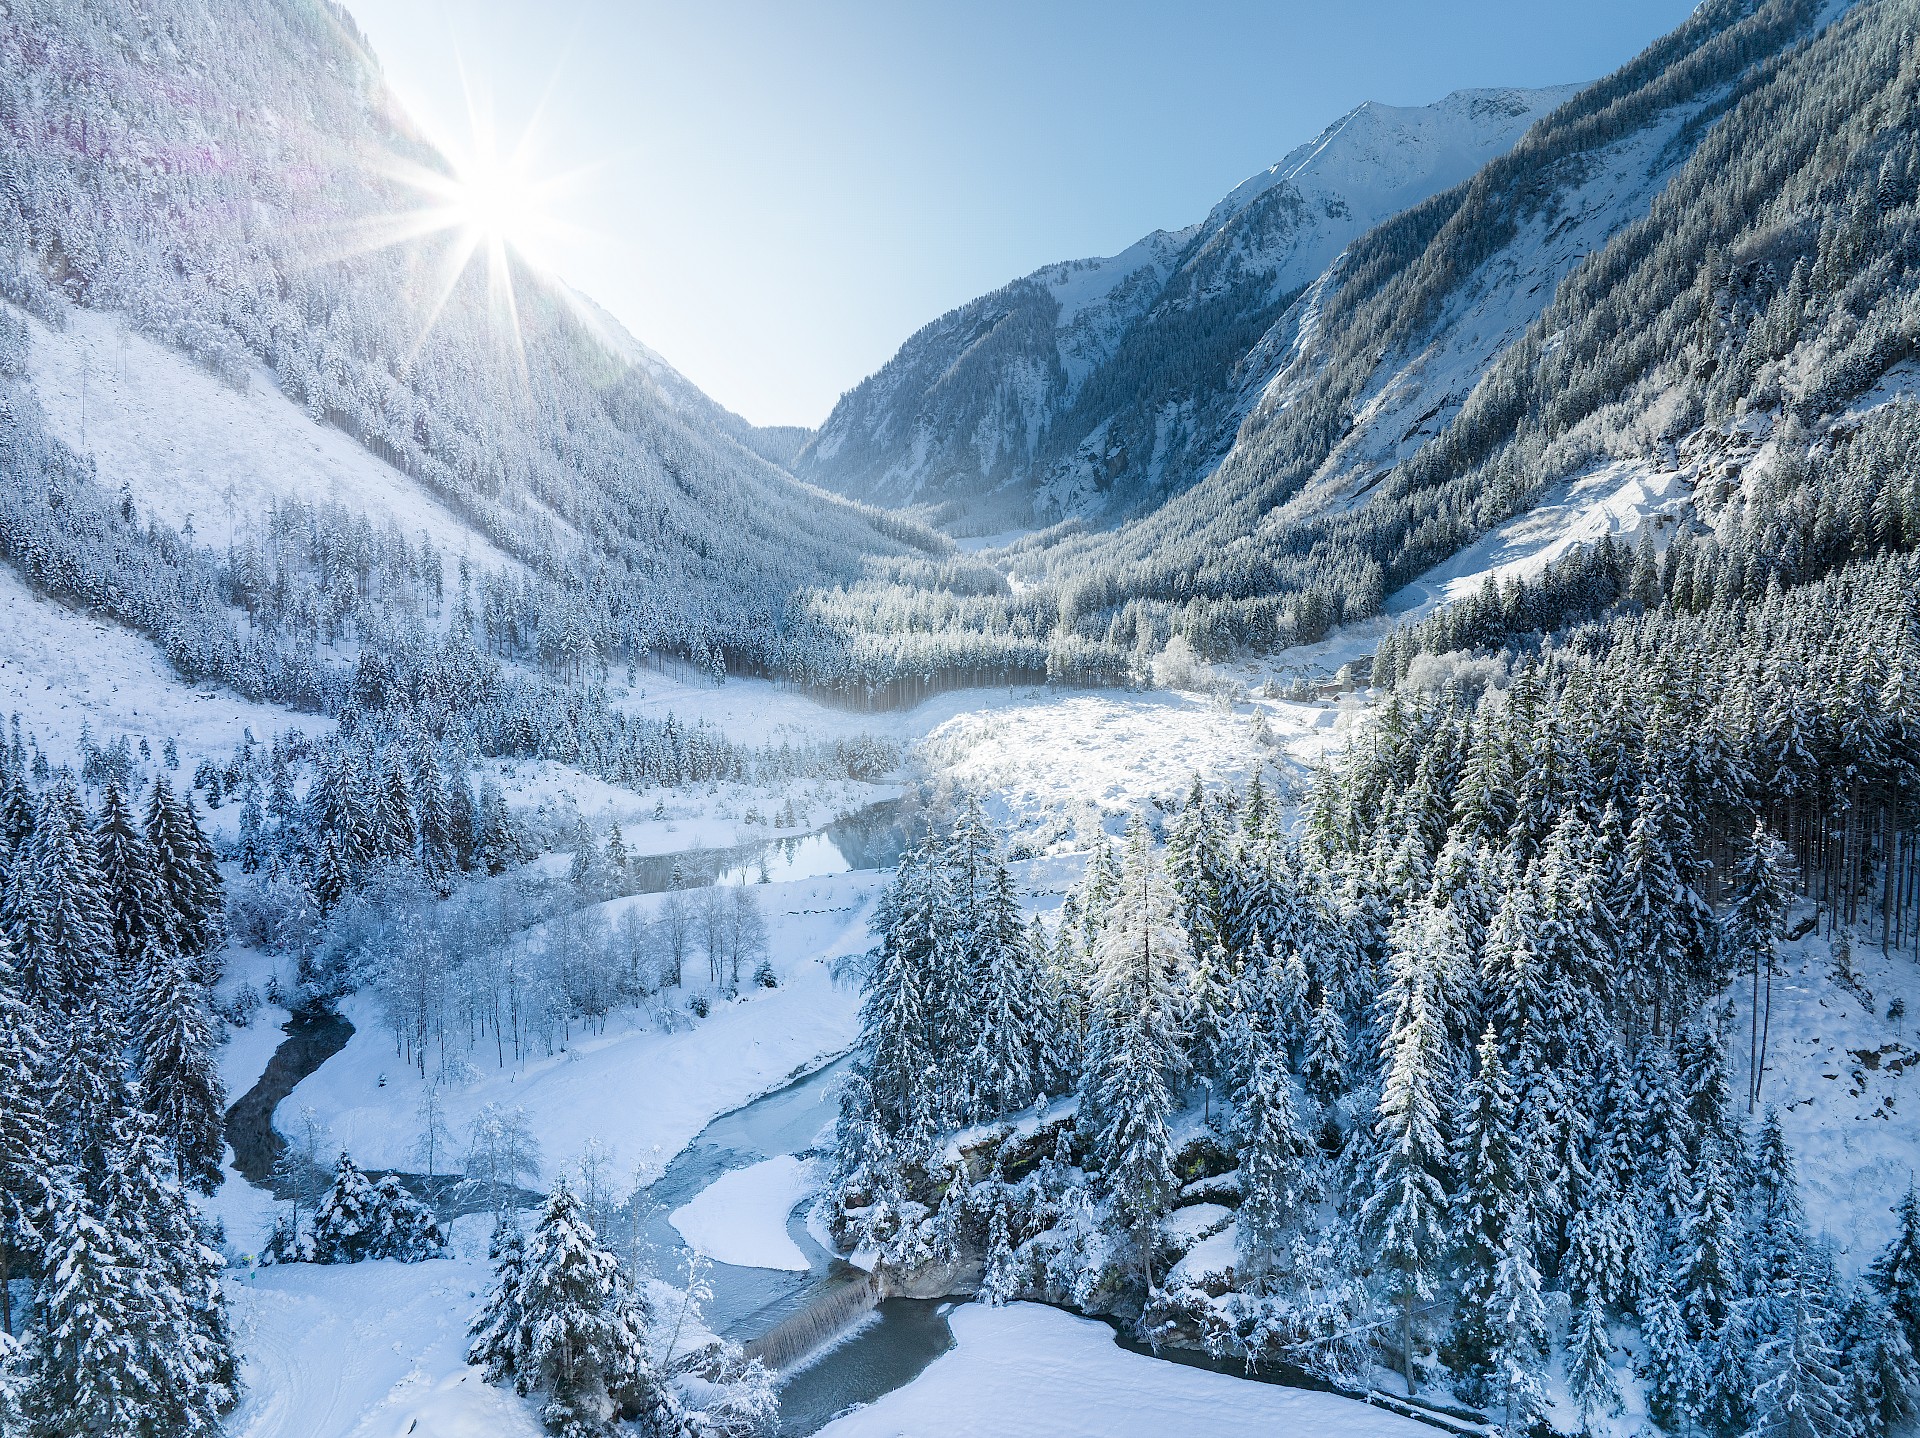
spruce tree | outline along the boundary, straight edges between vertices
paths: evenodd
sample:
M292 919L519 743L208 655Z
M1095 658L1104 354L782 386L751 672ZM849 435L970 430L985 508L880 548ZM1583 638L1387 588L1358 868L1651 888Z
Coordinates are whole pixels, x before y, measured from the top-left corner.
M45 1218L51 1198L47 1166L53 1152L44 1090L47 1056L34 1011L21 998L9 944L0 934L0 1334L14 1333L10 1280L19 1273L24 1258L37 1253L45 1237Z
M1303 1070L1307 1092L1322 1105L1332 1104L1346 1089L1348 1059L1345 1023L1324 991L1312 1015Z
M1284 1054L1256 1028L1250 1077L1242 1105L1241 1125L1243 1134L1239 1163L1242 1197L1236 1224L1241 1257L1249 1272L1258 1273L1272 1268L1278 1251L1306 1196L1309 1146L1300 1131Z
M1379 1154L1372 1191L1362 1207L1362 1223L1377 1236L1380 1264L1390 1275L1391 1297L1400 1310L1403 1371L1410 1395L1417 1390L1414 1360L1415 1308L1432 1293L1435 1266L1448 1240L1444 1178L1448 1170L1447 1145L1440 1125L1447 1067L1442 1026L1433 997L1435 982L1428 956L1416 949L1397 953L1393 982L1381 1002L1391 1021L1382 1046L1386 1067L1374 1133Z
M1148 1288L1153 1286L1151 1231L1175 1189L1168 1121L1174 1109L1169 1083L1179 1058L1180 1032L1175 977L1190 955L1189 938L1177 919L1177 900L1151 845L1144 821L1137 815L1129 827L1126 858L1098 939L1093 1034L1082 1094L1082 1114L1091 1117L1093 1152L1121 1222L1135 1233Z
M1869 1279L1884 1298L1889 1311L1902 1330L1912 1351L1920 1355L1920 1191L1912 1183L1895 1209L1897 1220L1895 1235L1874 1261L1869 1272Z
M975 1040L965 1065L969 1113L976 1121L1026 1107L1040 1090L1041 1080L1035 1069L1035 1041L1044 1000L1028 934L1021 922L1010 872L995 858L979 913L969 927L972 950L970 996L975 1014Z
M562 1438L610 1438L618 1420L644 1418L656 1424L673 1411L673 1403L654 1367L647 1343L648 1313L643 1299L613 1256L600 1245L564 1178L556 1182L539 1222L516 1259L502 1258L492 1293L474 1323L476 1342L471 1358L500 1379L511 1378L518 1393L542 1398L541 1417L547 1429Z
M142 1004L143 1020L138 1042L141 1101L171 1144L180 1180L210 1195L220 1187L225 1150L226 1093L214 1055L214 1037L200 984L188 973L186 959L160 953L144 964L149 976Z
M1454 1198L1456 1263L1460 1287L1443 1356L1450 1368L1469 1381L1469 1391L1478 1391L1492 1375L1496 1343L1496 1273L1508 1247L1508 1234L1524 1201L1524 1177L1515 1140L1515 1108L1494 1030L1488 1025L1479 1042L1476 1071L1469 1082L1458 1130L1456 1167L1459 1181Z
M312 1241L315 1263L330 1264L358 1262L369 1255L378 1216L373 1188L351 1157L343 1150L336 1163L333 1180L316 1207L312 1228Z
M165 936L150 847L117 780L106 784L94 831L101 878L111 914L112 948L121 977L129 992L135 992L146 977L140 965L148 957L149 945L163 943Z
M1920 1366L1903 1332L1870 1282L1849 1286L1839 1320L1836 1338L1836 1360L1848 1397L1847 1407L1859 1427L1860 1438L1883 1438L1916 1416L1916 1398L1920 1398Z
M1597 1420L1616 1416L1623 1410L1619 1382L1611 1361L1611 1347L1604 1310L1597 1294L1590 1293L1581 1305L1567 1341L1566 1376L1568 1389L1579 1413L1582 1434L1595 1433Z

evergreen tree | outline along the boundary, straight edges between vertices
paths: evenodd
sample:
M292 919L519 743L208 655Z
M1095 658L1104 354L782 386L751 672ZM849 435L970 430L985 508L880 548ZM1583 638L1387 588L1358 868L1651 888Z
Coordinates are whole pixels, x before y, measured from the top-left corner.
M557 1180L535 1230L516 1257L503 1253L493 1290L473 1326L476 1342L469 1360L483 1365L495 1382L510 1377L518 1393L542 1397L541 1417L548 1430L563 1438L610 1438L619 1419L647 1418L656 1428L674 1407L652 1364L646 1337L649 1316L645 1302L612 1255L602 1248L564 1179Z
M1494 1272L1492 1313L1494 1334L1491 1393L1502 1416L1500 1432L1510 1436L1530 1432L1546 1405L1544 1365L1547 1351L1546 1311L1533 1252L1533 1225L1523 1202L1506 1225L1505 1246Z
M1174 1108L1169 1083L1179 1056L1180 1032L1175 977L1191 954L1188 938L1177 917L1177 901L1151 844L1144 821L1136 815L1129 828L1125 861L1098 939L1093 1033L1082 1095L1082 1113L1092 1117L1092 1149L1119 1218L1137 1235L1147 1287L1153 1288L1151 1230L1174 1190L1173 1147L1167 1124Z
M1582 1434L1594 1434L1597 1420L1616 1416L1623 1410L1619 1382L1611 1361L1611 1347L1604 1310L1597 1294L1590 1293L1581 1305L1567 1343L1566 1364L1567 1386L1579 1413Z
M374 1189L349 1155L343 1151L336 1162L333 1180L317 1205L312 1224L312 1244L315 1263L330 1264L357 1262L369 1256L378 1218Z
M1414 1361L1415 1307L1432 1293L1435 1266L1447 1240L1445 1175L1449 1166L1441 1120L1447 1066L1442 1025L1434 1000L1435 979L1428 957L1417 948L1396 953L1393 983L1382 997L1382 1010L1391 1016L1383 1047L1386 1069L1374 1132L1379 1153L1373 1188L1362 1209L1362 1222L1378 1236L1380 1265L1391 1274L1391 1296L1400 1309L1403 1370L1410 1395L1417 1390Z
M1848 1396L1825 1331L1827 1316L1819 1310L1806 1283L1800 1281L1788 1294L1781 1329L1764 1341L1757 1356L1759 1383L1752 1400L1753 1419L1747 1438L1848 1438L1854 1428L1848 1417Z
M939 1026L948 978L958 960L953 907L944 869L930 851L916 848L903 857L895 877L877 902L873 924L881 942L868 955L868 975L862 1010L857 1063L871 1091L873 1109L890 1134L937 1122L954 1100L938 1086L945 1060Z
M157 777L149 799L145 821L145 835L151 856L160 912L164 917L169 948L194 959L209 953L218 938L221 882L215 857L188 804L177 799L164 774Z
M189 975L185 959L158 954L147 961L148 982L142 1005L143 1022L138 1040L141 1101L171 1143L180 1180L210 1195L221 1185L225 1146L226 1093L213 1052L214 1038L200 985Z
M1896 1234L1870 1267L1869 1279L1884 1298L1889 1311L1905 1336L1911 1350L1920 1355L1920 1191L1912 1183L1896 1208L1897 1225Z
M1920 1394L1920 1365L1900 1328L1871 1283L1851 1284L1838 1323L1836 1360L1848 1395L1847 1409L1858 1426L1861 1438L1883 1438L1916 1415L1916 1396Z
M370 1231L366 1251L369 1258L416 1262L439 1256L444 1247L444 1238L431 1210L405 1189L396 1175L387 1173L374 1187Z
M1515 1145L1515 1108L1494 1031L1489 1025L1479 1043L1476 1071L1467 1086L1464 1109L1458 1126L1457 1185L1455 1197L1456 1264L1461 1286L1443 1358L1476 1392L1493 1374L1493 1358L1498 1339L1496 1323L1496 1274L1508 1249L1509 1233L1524 1202L1520 1157Z
M977 1121L1025 1107L1041 1090L1042 1077L1036 1071L1035 1043L1045 999L1028 934L1021 922L1009 870L995 858L979 913L969 925L972 978L970 993L975 1013L975 1041L966 1061L968 1108Z
M1323 1105L1331 1104L1345 1091L1348 1056L1344 1021L1334 1008L1325 991L1313 1012L1303 1070L1306 1087L1309 1094Z
M21 998L9 944L0 934L0 1336L14 1333L10 1280L18 1273L23 1259L38 1252L45 1238L44 1221L51 1197L47 1166L52 1153L44 1087L47 1057L33 1011Z
M106 784L94 833L102 885L111 915L112 950L124 984L134 993L147 977L140 969L151 945L164 944L166 935L153 868L153 858L145 837L117 780Z
M1242 1201L1236 1217L1241 1258L1250 1273L1270 1269L1286 1233L1298 1215L1308 1187L1305 1165L1310 1148L1300 1132L1293 1100L1292 1083L1282 1052L1256 1028L1251 1076L1242 1105L1240 1164Z

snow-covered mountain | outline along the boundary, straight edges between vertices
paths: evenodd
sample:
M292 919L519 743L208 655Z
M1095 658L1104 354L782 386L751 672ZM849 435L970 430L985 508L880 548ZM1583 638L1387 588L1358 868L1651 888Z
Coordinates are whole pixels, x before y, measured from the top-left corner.
M1056 263L951 312L912 336L885 367L844 397L794 465L801 475L852 496L894 504L953 501L1004 517L1123 514L1187 486L1220 456L1246 407L1248 352L1309 283L1357 236L1433 194L1464 181L1578 87L1463 91L1423 108L1363 103L1273 166L1234 188L1203 220L1176 231L1155 231L1116 256Z

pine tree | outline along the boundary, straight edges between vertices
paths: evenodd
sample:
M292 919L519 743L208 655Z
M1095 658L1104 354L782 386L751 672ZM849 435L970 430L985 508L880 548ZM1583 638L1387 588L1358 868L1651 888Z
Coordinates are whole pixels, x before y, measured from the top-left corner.
M1916 1415L1916 1397L1920 1397L1920 1365L1896 1321L1870 1283L1856 1283L1850 1286L1839 1321L1836 1344L1837 1362L1848 1398L1847 1407L1858 1426L1861 1438L1883 1438Z
M1303 1069L1307 1092L1323 1105L1331 1104L1345 1091L1348 1056L1344 1022L1324 992L1313 1012Z
M1753 1422L1747 1430L1748 1438L1847 1438L1854 1431L1848 1417L1847 1393L1825 1332L1827 1316L1819 1310L1806 1282L1797 1282L1787 1296L1781 1329L1764 1341L1755 1359L1760 1381L1752 1399Z
M1770 1024L1772 979L1775 966L1775 949L1791 897L1784 849L1763 824L1757 821L1736 862L1732 876L1733 900L1721 928L1722 967L1727 973L1751 972L1751 1008L1748 1103L1750 1113L1759 1101L1763 1084L1767 1035Z
M1501 1433L1511 1436L1532 1430L1546 1404L1544 1365L1547 1351L1546 1311L1533 1252L1534 1233L1530 1215L1523 1201L1506 1225L1505 1246L1494 1272L1491 1309L1494 1334L1491 1392L1502 1414Z
M113 964L112 912L101 879L91 829L70 781L63 779L43 795L32 838L12 878L8 912L23 990L30 1001L69 1014L104 989Z
M95 827L95 842L103 888L110 908L113 952L124 983L132 993L145 978L139 967L147 957L149 944L165 943L164 924L149 845L117 780L107 783Z
M1593 1434L1598 1419L1616 1416L1623 1410L1619 1382L1611 1361L1611 1346L1604 1311L1598 1295L1590 1293L1580 1308L1567 1342L1566 1365L1567 1386L1579 1413L1582 1434Z
M1888 1309L1905 1336L1911 1350L1920 1355L1920 1191L1912 1183L1896 1208L1897 1232L1869 1269L1869 1279L1884 1298Z
M194 959L209 953L218 938L221 887L216 858L192 812L190 803L178 800L164 775L157 776L145 816L145 834L151 855L160 911L165 918L169 948Z
M965 1066L969 1113L976 1121L1026 1107L1040 1090L1041 1080L1035 1069L1034 1042L1044 1001L1028 935L1021 922L1010 872L995 858L979 913L969 927L973 976L970 991L975 1013L975 1040Z
M1300 1132L1292 1094L1292 1080L1281 1053L1269 1038L1256 1037L1251 1075L1242 1106L1241 1125L1244 1136L1240 1151L1242 1202L1237 1214L1237 1235L1242 1259L1248 1271L1255 1274L1271 1268L1285 1234L1296 1218L1307 1191L1305 1167L1309 1147Z
M431 1210L405 1189L396 1175L387 1174L374 1186L370 1232L366 1252L368 1258L416 1262L439 1256L443 1250L444 1238Z
M1644 1354L1639 1373L1645 1386L1649 1413L1660 1426L1671 1433L1685 1432L1695 1417L1695 1395L1701 1383L1698 1360L1671 1283L1664 1275L1655 1275L1643 1284L1642 1329Z
M142 1102L171 1143L180 1180L210 1195L221 1185L225 1146L226 1093L213 1053L214 1038L199 984L189 975L184 958L156 954L144 966L150 976L142 1002L143 1022L138 1041Z
M870 1087L874 1111L889 1133L898 1135L917 1125L937 1123L955 1097L939 1088L945 1060L939 1028L947 975L957 962L955 926L945 872L932 853L918 848L904 856L895 877L876 904L873 926L881 941L868 955L868 975L861 1016L858 1066Z
M1410 1395L1417 1390L1414 1360L1414 1315L1417 1304L1432 1293L1434 1269L1447 1241L1445 1175L1448 1169L1446 1143L1441 1127L1446 1065L1442 1025L1433 1001L1434 978L1427 956L1416 949L1397 953L1393 982L1382 998L1381 1008L1392 1020L1382 1046L1386 1069L1374 1132L1379 1154L1372 1191L1362 1208L1362 1223L1378 1236L1380 1264L1391 1274L1392 1297L1401 1310L1402 1366Z
M1456 1262L1460 1286L1452 1327L1442 1354L1448 1365L1476 1389L1492 1375L1496 1342L1496 1273L1508 1247L1508 1235L1523 1202L1523 1175L1516 1146L1514 1097L1507 1084L1496 1035L1489 1024L1479 1043L1476 1071L1467 1086L1465 1103L1459 1124L1455 1204Z
M563 1178L556 1182L537 1227L515 1261L501 1261L494 1288L473 1327L477 1342L470 1358L501 1378L511 1377L518 1392L543 1397L541 1416L548 1430L563 1438L608 1438L617 1420L644 1417L655 1420L672 1404L654 1368L647 1343L648 1312L642 1297L611 1254L601 1247Z
M14 1333L10 1281L23 1257L37 1252L44 1239L44 1218L51 1198L47 1166L52 1150L44 1090L47 1056L33 1011L21 998L9 944L0 934L0 1336Z
M494 1266L495 1284L488 1302L471 1322L467 1362L482 1368L486 1382L498 1385L512 1379L524 1316L519 1293L524 1276L524 1240L514 1216L507 1212L496 1219L489 1243L488 1257Z
M315 1262L326 1264L355 1263L369 1256L378 1214L373 1188L349 1155L343 1151L336 1162L333 1180L317 1205L312 1225L312 1242Z
M1153 1285L1150 1229L1164 1210L1174 1187L1172 1143L1167 1124L1174 1108L1168 1082L1179 1057L1180 1035L1175 977L1190 955L1189 941L1176 916L1177 901L1151 843L1144 821L1137 814L1129 827L1125 861L1098 934L1092 1029L1080 1111L1091 1130L1097 1163L1122 1223L1136 1234L1148 1289Z

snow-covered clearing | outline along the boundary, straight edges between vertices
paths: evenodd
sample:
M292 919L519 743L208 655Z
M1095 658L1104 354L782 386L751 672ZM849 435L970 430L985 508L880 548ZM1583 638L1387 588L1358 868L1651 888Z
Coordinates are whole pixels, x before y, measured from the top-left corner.
M467 1324L492 1277L484 1256L490 1220L476 1215L455 1224L450 1258L409 1265L385 1260L338 1266L292 1265L243 1271L226 1284L242 1363L243 1399L226 1426L230 1438L388 1438L539 1438L543 1431L528 1405L507 1390L491 1387L464 1360Z
M738 1266L805 1272L811 1265L786 1230L787 1219L795 1207L817 1188L815 1165L792 1155L781 1155L723 1174L688 1203L670 1213L670 1221L692 1249L720 1262Z
M1432 1429L1347 1398L1238 1379L1131 1353L1118 1347L1108 1326L1042 1306L1020 1303L997 1308L971 1303L955 1309L950 1319L957 1346L909 1384L825 1427L821 1438L937 1438L941 1435L995 1434L1000 1438L1159 1438L1204 1430L1213 1438L1268 1438L1275 1434L1380 1438L1431 1438Z
M1388 598L1387 611L1396 616L1415 616L1478 591L1490 575L1494 580L1533 579L1572 550L1611 537L1617 540L1635 536L1648 522L1670 533L1673 522L1691 507L1692 476L1686 471L1656 468L1642 461L1614 461L1560 484L1524 513L1509 520Z
M0 715L20 714L23 729L35 736L56 762L77 762L80 726L90 724L95 741L104 744L121 734L148 739L156 756L164 739L177 737L182 765L190 776L194 761L204 756L227 759L248 730L262 741L289 727L320 734L331 729L331 720L245 700L227 689L190 687L171 669L155 644L117 625L93 618L37 596L11 567L0 563Z
M100 483L112 491L126 483L142 512L180 529L191 519L197 542L223 551L230 538L258 524L272 498L339 503L379 524L391 519L414 541L424 532L452 558L464 555L480 568L517 570L518 566L413 479L381 461L342 431L316 422L279 391L271 374L258 368L244 391L223 382L186 356L127 328L117 316L75 309L60 332L28 317L31 380L53 433L76 451L94 457Z
M1920 1048L1911 1025L1885 1018L1890 1002L1901 999L1910 1014L1920 1003L1920 974L1910 953L1885 954L1855 937L1851 963L1858 980L1851 990L1833 979L1831 944L1817 936L1781 948L1781 973L1773 980L1770 1034L1760 1108L1776 1107L1795 1158L1811 1232L1831 1238L1842 1270L1855 1274L1869 1264L1894 1233L1893 1207L1914 1179L1915 1155L1920 1152ZM1735 980L1729 1054L1732 1084L1737 1101L1746 1095L1751 1027L1750 981Z
M821 880L757 886L769 922L771 957L779 988L745 987L736 1001L712 993L709 1017L697 1020L684 1008L690 995L706 991L704 958L690 959L684 989L667 991L660 1002L676 1015L671 1030L646 1011L622 1010L611 1016L605 1033L578 1033L552 1056L537 1048L517 1064L509 1047L500 1066L491 1040L471 1051L470 1081L441 1084L448 1128L461 1136L479 1109L491 1103L524 1110L543 1150L543 1176L561 1172L596 1138L612 1148L621 1166L658 1171L713 1118L779 1085L788 1076L850 1046L857 1028L858 992L832 981L832 959L868 948L867 909L886 875L855 873ZM375 996L361 991L340 1006L357 1030L345 1048L300 1084L278 1110L281 1131L307 1106L330 1126L332 1141L368 1167L411 1167L424 1079L399 1058ZM613 922L627 906L656 911L663 896L645 894L600 906ZM430 1076L438 1070L437 1054L426 1064Z

